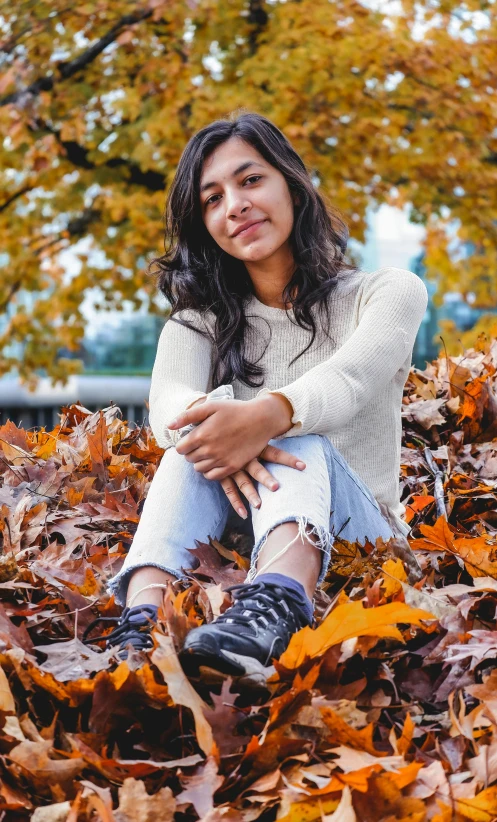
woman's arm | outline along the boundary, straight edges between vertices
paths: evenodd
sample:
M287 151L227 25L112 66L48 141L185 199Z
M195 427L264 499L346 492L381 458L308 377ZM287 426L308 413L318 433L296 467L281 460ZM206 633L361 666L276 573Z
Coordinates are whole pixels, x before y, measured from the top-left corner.
M272 389L265 387L258 392L258 396L273 393L285 396L293 406L292 426L282 437L327 432L341 427L363 408L393 377L411 353L419 326L426 310L428 299L426 286L418 276L407 270L395 268L385 268L372 273L366 282L358 326L341 348L327 360L312 368L295 381L281 388Z
M175 417L201 397L206 397L209 385L212 361L212 344L210 339L172 320L168 320L165 324L160 336L155 360L152 372L149 399L149 416L150 426L159 446L165 448L174 443L174 436L179 437L178 432L169 432L166 423ZM194 311L182 311L175 316L198 324L200 318Z

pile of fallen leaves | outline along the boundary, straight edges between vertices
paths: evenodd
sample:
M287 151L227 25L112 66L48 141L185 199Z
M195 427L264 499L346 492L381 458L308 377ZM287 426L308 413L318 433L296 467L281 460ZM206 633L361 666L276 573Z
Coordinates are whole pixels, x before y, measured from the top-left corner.
M492 340L458 358L440 359L410 373L403 402L402 497L412 529L407 549L394 540L359 545L337 540L334 560L318 600L319 626L295 634L264 689L249 691L205 668L198 680L187 680L176 655L188 630L224 611L231 601L223 588L244 580L248 564L246 538L236 534L191 547L192 571L180 590L168 590L145 665L139 665L133 655L118 664L113 651L81 643L82 632L96 616L115 616L121 612L104 585L120 568L133 537L146 494L163 453L147 428L128 425L114 405L95 414L77 405L62 408L60 425L53 430L24 431L8 421L0 430L0 819L44 822L201 820L367 822L474 820L488 822L497 818L497 511L497 340ZM417 562L407 562L410 547Z

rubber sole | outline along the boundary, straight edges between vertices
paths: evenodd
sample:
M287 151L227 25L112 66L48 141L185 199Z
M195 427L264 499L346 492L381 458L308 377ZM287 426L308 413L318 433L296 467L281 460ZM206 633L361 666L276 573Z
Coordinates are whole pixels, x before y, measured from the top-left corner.
M273 665L265 666L253 657L236 654L221 648L215 655L207 652L202 649L193 647L184 650L180 655L180 660L186 674L193 677L201 677L200 667L205 667L236 679L239 685L255 688L267 687L267 679L276 672Z

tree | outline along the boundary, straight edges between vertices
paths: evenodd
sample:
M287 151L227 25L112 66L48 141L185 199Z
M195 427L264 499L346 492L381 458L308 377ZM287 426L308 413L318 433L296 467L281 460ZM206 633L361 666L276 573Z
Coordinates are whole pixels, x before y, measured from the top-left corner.
M402 0L398 16L374 11L353 0L304 0L284 3L259 0L190 0L186 3L158 0L94 0L72 7L58 0L22 4L19 10L0 0L3 70L0 80L0 126L5 137L0 150L0 229L5 260L0 287L0 309L9 315L0 337L0 375L17 366L22 380L34 385L39 368L59 380L79 370L78 361L58 357L59 348L76 350L85 329L81 305L88 287L100 286L103 306L119 310L124 298L138 307L155 294L155 284L146 273L146 260L161 251L164 196L185 143L196 130L242 106L270 117L286 134L303 157L324 195L344 213L355 239L363 240L367 205L412 203L411 220L427 226L426 263L428 272L439 277L441 289L458 290L481 306L495 306L497 294L497 75L496 46L497 23L488 0L471 0L463 4L444 0L438 5ZM80 273L68 282L58 254L73 247L83 263ZM456 262L451 245L472 241L476 253ZM26 346L22 363L7 352L16 340ZM19 302L21 291L37 295L30 310ZM418 38L415 23L422 18L430 30ZM86 238L91 250L78 250L77 242ZM459 225L456 236L447 233L451 225ZM151 311L164 310L152 302Z

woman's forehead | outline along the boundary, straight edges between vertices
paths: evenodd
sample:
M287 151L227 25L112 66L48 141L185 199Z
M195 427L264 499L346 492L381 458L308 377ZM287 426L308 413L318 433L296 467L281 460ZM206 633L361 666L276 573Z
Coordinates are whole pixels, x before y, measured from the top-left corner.
M239 167L247 162L256 163L262 166L267 165L262 157L254 147L238 138L232 138L217 147L204 161L200 176L200 182L202 186L215 174L221 175L227 177L233 176L236 172L240 173Z

